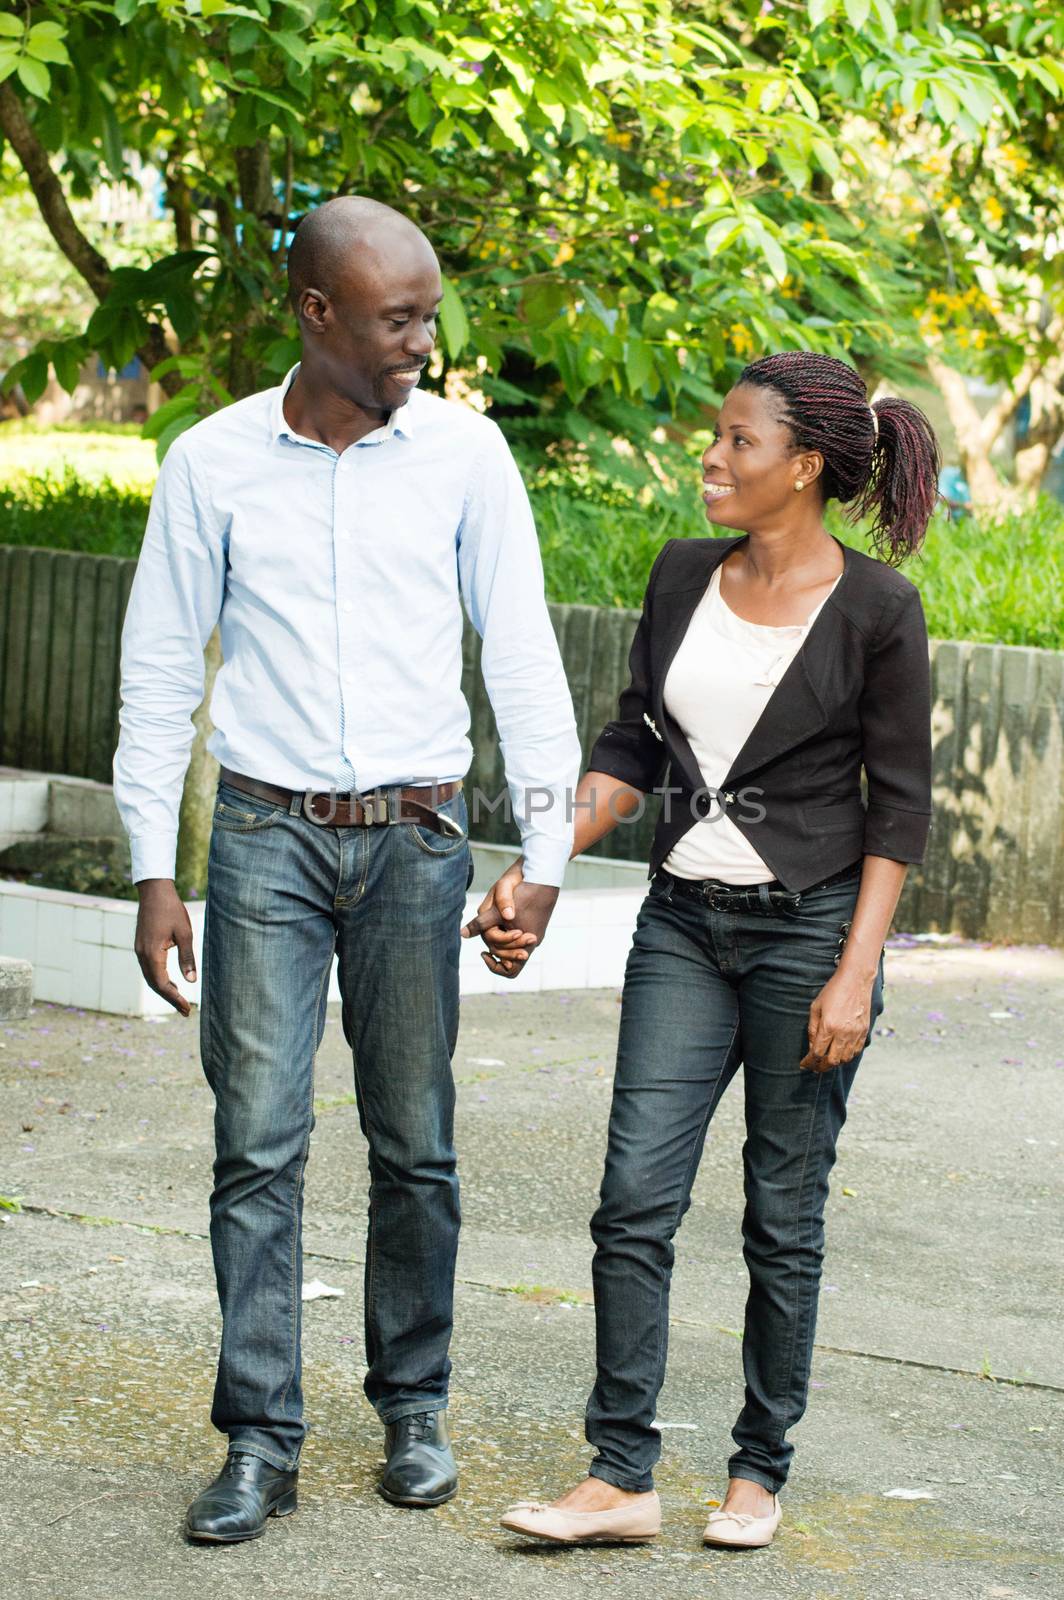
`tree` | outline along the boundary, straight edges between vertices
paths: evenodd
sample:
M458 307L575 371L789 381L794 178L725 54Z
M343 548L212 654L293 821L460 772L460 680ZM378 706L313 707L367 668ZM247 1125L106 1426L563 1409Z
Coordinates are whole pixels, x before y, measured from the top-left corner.
M892 206L906 246L934 281L918 309L920 330L928 349L928 368L946 400L975 505L992 507L1015 492L1001 480L990 454L1007 425L1023 410L1029 417L1016 457L1016 491L1037 490L1064 425L1064 257L1060 232L1060 200L1064 175L1064 133L1059 104L1064 77L1064 14L1053 0L1038 0L998 10L965 1L948 6L950 21L966 38L976 27L983 44L995 50L1035 46L1042 54L1028 56L1018 78L1015 102L979 123L974 139L967 128L919 123L913 115L894 127L879 156L880 173L890 165ZM973 373L1000 387L998 395L985 415L975 406L964 375Z
M953 31L927 0L894 9L889 0L813 0L807 10L763 0L466 0L442 7L428 0L84 0L2 1L0 31L0 128L19 158L54 240L98 302L79 336L44 341L9 373L31 395L44 387L49 363L68 385L89 349L114 366L139 352L171 396L150 424L162 447L205 411L282 373L296 353L282 289L286 243L301 211L331 194L360 191L407 207L434 239L447 277L441 327L445 359L464 363L523 432L548 444L543 460L594 452L624 473L609 441L620 432L644 449L657 422L695 417L757 349L802 345L851 355L871 370L901 373L920 353L910 310L925 284L922 266L857 205L870 168L852 126L855 112L886 121L903 114L971 144L984 121L1004 119L1037 65L1049 97L1062 80L1017 38L988 47L973 30ZM133 157L159 171L172 247L143 268L114 265L79 225L69 203L103 180L123 180Z

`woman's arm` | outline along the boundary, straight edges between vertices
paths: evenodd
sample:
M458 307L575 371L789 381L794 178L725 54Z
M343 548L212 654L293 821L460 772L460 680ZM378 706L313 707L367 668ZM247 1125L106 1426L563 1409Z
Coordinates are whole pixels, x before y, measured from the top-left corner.
M871 998L880 958L907 872L907 863L867 854L864 858L861 884L851 926L835 974L822 989L810 1009L809 1049L799 1065L806 1070L824 1071L853 1059L865 1047L871 1016Z
M523 859L519 857L495 883L481 903L476 917L462 928L462 938L482 936L490 948L481 953L490 970L506 977L515 976L537 942L535 936L522 931L519 913L530 886L524 886ZM644 797L643 792L605 773L589 771L581 779L574 800L574 835L571 858L584 853L639 807ZM506 924L516 922L516 927L509 929Z

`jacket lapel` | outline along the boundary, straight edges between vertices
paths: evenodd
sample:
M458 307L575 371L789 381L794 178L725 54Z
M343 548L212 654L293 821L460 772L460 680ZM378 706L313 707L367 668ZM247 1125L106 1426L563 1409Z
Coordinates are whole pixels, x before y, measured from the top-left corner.
M667 748L691 790L701 789L703 782L697 760L683 731L664 708L664 687L670 666L685 636L693 614L704 594L715 569L745 535L715 550L695 574L693 581L673 590L657 591L654 598L654 624L652 632L652 699L656 724L662 731Z
M824 606L733 763L725 783L730 784L758 770L819 732L827 723L827 713L814 685L821 677L819 665L831 649L833 609L830 601ZM698 764L684 733L664 709L664 687L668 672L716 566L742 539L730 541L712 555L690 585L656 594L652 652L653 700L657 725L662 729L668 750L692 789L703 786ZM851 552L844 544L844 574L851 565Z

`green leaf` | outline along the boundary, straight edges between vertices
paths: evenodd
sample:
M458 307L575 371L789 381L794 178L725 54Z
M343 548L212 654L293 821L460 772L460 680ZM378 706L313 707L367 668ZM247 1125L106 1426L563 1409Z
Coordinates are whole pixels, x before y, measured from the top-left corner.
M434 152L446 146L454 136L455 126L453 120L448 117L443 117L434 128L430 140L430 151Z
M417 133L422 133L432 120L435 113L435 104L421 85L416 85L407 96L407 112L411 123Z
M747 222L745 232L751 241L762 253L773 277L780 283L787 277L788 269L785 252L777 239L759 218Z
M304 70L310 65L311 59L310 51L306 43L296 34L286 30L280 30L272 29L270 33L270 41L277 44Z
M809 185L811 175L809 165L803 156L790 145L780 145L775 152L777 161L786 179L795 190L802 191Z
M625 349L625 373L629 388L634 394L638 394L653 374L654 368L652 348L641 339L634 337L627 341Z
M114 13L117 21L120 25L127 25L134 17L138 9L140 0L116 0Z
M867 21L871 6L871 0L843 0L846 14L852 28L859 32Z
M957 97L951 89L937 80L932 80L930 84L930 92L937 113L942 122L948 125L952 124L956 117L959 109L959 102Z
M7 36L13 38L21 39L24 33L24 26L20 19L8 13L0 13L0 36Z
M68 64L70 59L66 46L62 38L56 34L54 25L40 23L31 28L26 43L27 53L36 60L61 64Z
M23 56L18 62L15 70L20 81L27 92L38 98L47 99L50 91L50 75L46 65L27 56Z
M509 140L523 153L528 153L529 143L520 119L523 115L523 108L512 91L508 89L499 89L492 91L487 108L495 123Z
M810 26L815 29L833 15L836 9L837 0L810 0L809 7Z
M9 48L0 44L0 83L13 73L20 58L20 53L17 47Z
M77 386L86 351L82 340L72 340L55 344L52 348L51 357L57 380L67 393L72 394Z
M198 383L190 383L157 409L145 422L142 432L144 438L158 438L172 421L191 412L196 413L198 409L200 389Z
M742 219L729 215L717 219L707 230L705 236L705 247L708 255L712 257L723 252L736 240L743 231L744 225Z
M156 446L156 459L160 465L174 440L198 422L200 418L196 410L174 417L158 436ZM146 423L141 435L148 433Z
M182 345L186 344L196 336L200 327L200 319L198 307L194 297L190 292L172 294L166 297L164 302L167 313L178 339Z
M301 342L298 338L280 338L272 342L267 348L264 355L264 365L269 372L282 376L290 370L300 359L302 351Z
M47 385L49 364L45 355L39 350L34 350L11 367L4 376L3 387L5 392L10 392L16 384L20 385L27 403L32 406L40 397Z
M495 47L491 41L480 37L470 36L465 36L455 42L454 48L457 56L461 59L468 59L476 61L486 60L494 51Z
M443 277L443 296L439 316L440 329L447 354L454 361L468 342L470 330L466 310L455 286L449 278Z
M790 86L808 118L813 121L819 121L820 117L819 107L815 98L799 76L795 75L791 80Z

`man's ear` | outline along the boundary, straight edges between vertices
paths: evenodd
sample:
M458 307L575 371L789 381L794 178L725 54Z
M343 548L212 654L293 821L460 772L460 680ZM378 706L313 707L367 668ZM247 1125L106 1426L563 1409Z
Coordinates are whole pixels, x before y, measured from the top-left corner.
M301 292L297 313L300 324L312 333L320 333L324 331L329 309L329 298L321 291L314 288L306 288Z

